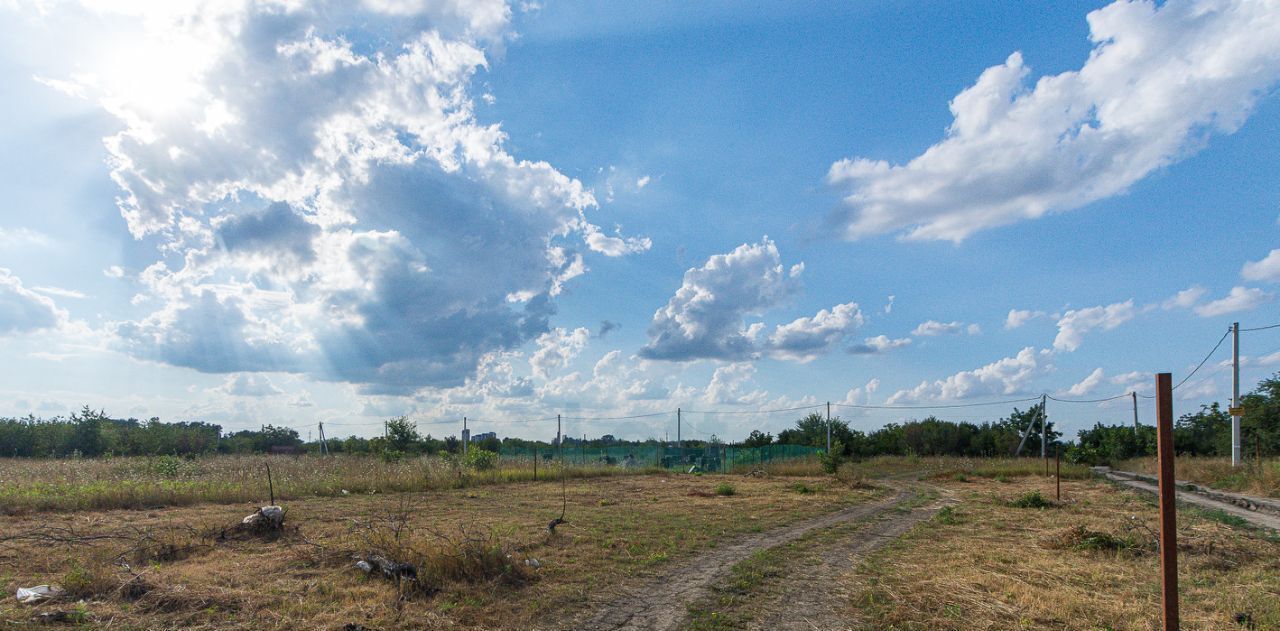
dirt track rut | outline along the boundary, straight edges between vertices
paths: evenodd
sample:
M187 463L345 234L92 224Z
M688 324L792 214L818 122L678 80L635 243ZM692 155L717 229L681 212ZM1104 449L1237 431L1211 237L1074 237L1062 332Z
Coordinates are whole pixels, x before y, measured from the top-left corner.
M595 631L671 630L680 628L687 619L689 605L706 596L713 585L728 575L732 566L757 551L785 544L814 530L828 528L848 521L861 520L886 514L867 530L857 533L852 549L859 549L863 555L904 531L923 517L917 515L920 511L898 512L893 510L899 503L911 497L916 489L902 485L892 498L859 505L782 528L740 539L728 545L706 552L631 590L597 610L595 614L577 624L573 628ZM816 628L808 625L800 628Z

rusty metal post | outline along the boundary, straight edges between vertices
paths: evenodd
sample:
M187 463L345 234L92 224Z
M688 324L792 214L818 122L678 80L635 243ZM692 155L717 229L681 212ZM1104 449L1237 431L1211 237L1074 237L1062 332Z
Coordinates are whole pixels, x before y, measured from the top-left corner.
M1162 581L1162 609L1163 631L1176 631L1179 627L1178 603L1176 495L1174 469L1173 421L1171 373L1160 373L1156 375L1157 435L1159 482L1160 552Z
M1061 476L1060 472L1061 456L1061 447L1060 445L1056 447L1055 454L1055 470L1056 492L1056 497L1057 501L1061 501Z

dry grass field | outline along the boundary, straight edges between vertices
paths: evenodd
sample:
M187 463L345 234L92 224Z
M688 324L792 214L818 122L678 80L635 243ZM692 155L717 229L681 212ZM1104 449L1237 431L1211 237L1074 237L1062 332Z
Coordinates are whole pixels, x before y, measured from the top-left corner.
M1055 502L1053 481L1033 476L1000 481L981 479L939 481L959 502L868 559L848 576L851 612L869 629L1073 629L1146 630L1159 628L1159 562L1156 551L1157 510L1150 497L1093 480L1063 481L1063 502ZM1280 538L1244 527L1237 520L1184 508L1179 511L1180 590L1183 629L1280 629ZM1037 491L1048 502L1041 508L1032 498Z
M1030 459L883 458L845 465L836 476L819 475L812 463L782 465L763 475L691 475L665 472L571 478L565 483L566 521L548 535L547 524L561 513L562 486L556 481L506 481L496 475L427 490L406 490L386 481L347 495L288 491L281 503L287 510L283 532L254 533L235 526L266 497L251 494L252 501L184 499L167 506L92 510L77 503L25 506L0 517L0 622L6 628L43 627L52 620L88 628L297 629L551 629L574 628L624 595L697 565L731 544L853 507L888 502L888 509L815 530L727 562L717 582L691 600L683 627L694 629L777 628L779 611L800 610L788 622L806 623L795 597L820 595L846 625L861 629L1153 629L1158 616L1158 561L1154 553L1155 507L1150 498L1092 479L1083 467L1063 467L1063 501L1055 503L1053 479L1043 477L1043 462ZM1280 629L1280 538L1243 527L1231 518L1184 509L1180 514L1184 629ZM393 581L355 569L355 561L373 554L416 566L416 580ZM16 603L14 589L46 582L66 588L65 597L35 606Z
M350 623L368 628L560 628L604 589L625 584L740 534L764 531L876 497L881 489L853 489L831 478L720 476L653 474L568 481L566 522L550 537L545 526L561 512L561 485L555 482L513 483L415 493L355 495L287 501L286 532L273 539L233 535L219 542L220 532L250 512L251 505L202 505L138 511L54 512L0 518L1 546L0 582L11 595L16 587L55 582L72 591L71 598L35 607L17 604L11 596L0 602L0 620L29 625L40 613L55 612L92 625L116 628L342 628ZM423 573L411 588L355 570L353 555L376 552L417 563ZM730 486L732 495L717 494L720 485ZM813 492L796 492L797 481Z

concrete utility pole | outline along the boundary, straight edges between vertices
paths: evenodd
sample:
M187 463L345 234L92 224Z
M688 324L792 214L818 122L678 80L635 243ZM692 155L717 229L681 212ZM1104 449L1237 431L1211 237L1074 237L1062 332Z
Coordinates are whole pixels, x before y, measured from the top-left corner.
M1041 458L1047 462L1047 441L1046 418L1046 412L1047 394L1042 395L1042 400L1040 414L1041 424L1040 422L1041 436Z
M1136 392L1131 392L1132 403L1134 423L1135 435L1139 435L1138 405L1137 402L1137 396Z
M468 444L470 441L469 429L467 427L467 419L464 415L463 421L464 425L461 436L462 436L462 452L465 458L468 450Z
M1242 463L1241 444L1241 425L1239 381L1239 336L1240 330L1238 321L1232 325L1233 341L1232 397L1231 410L1232 467L1238 466Z
M827 402L826 407L827 440L827 454L830 458L832 443L832 437L831 414L830 412L831 406L830 402Z
M681 435L682 413L681 408L677 407L677 439L679 451L680 462L682 466L684 462L684 450Z

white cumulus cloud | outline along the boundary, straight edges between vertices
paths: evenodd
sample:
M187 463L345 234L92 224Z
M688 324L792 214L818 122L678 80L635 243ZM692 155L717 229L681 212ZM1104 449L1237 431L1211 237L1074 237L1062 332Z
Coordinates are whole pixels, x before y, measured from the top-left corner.
M1099 366L1081 381L1073 385L1067 389L1066 394L1073 396L1083 396L1092 393L1102 382L1104 378L1104 372Z
M1048 315L1043 311L1021 310L1011 309L1006 318L1004 328L1008 330L1019 328L1031 320Z
M1246 262L1243 266L1241 272L1242 278L1249 281L1262 282L1273 282L1280 281L1280 249L1272 249L1267 256L1260 260Z
M24 333L45 329L54 328L66 321L66 313L57 307L52 299L25 287L20 278L14 275L7 268L0 268L0 335Z
M1228 294L1222 298L1205 303L1195 307L1194 312L1201 317L1214 317L1254 309L1273 300L1275 295L1256 288L1249 288L1237 286L1232 288Z
M1028 81L1031 71L1016 51L1003 64L987 68L973 85L958 94L950 104L954 119L944 139L903 165L863 158L839 160L829 168L828 182L848 189L843 211L833 218L849 239L896 231L907 239L960 241L977 231L1076 208L1120 193L1150 173L1196 152L1213 133L1228 134L1237 130L1280 77L1280 4L1272 0L1170 0L1163 2L1119 0L1087 15L1093 49L1082 68Z
M767 334L764 322L746 323L747 316L759 316L800 292L803 264L784 267L775 243L765 237L759 244L742 244L729 253L711 256L703 266L686 271L681 286L664 307L656 311L648 331L649 341L639 354L642 358L678 361L705 359L740 361L766 356L807 362L839 345L846 337L864 323L864 317L856 303L841 304L775 327Z
M1042 355L1031 347L1026 347L1013 357L1006 357L976 369L956 373L943 379L931 382L923 381L914 388L899 390L887 399L889 405L956 400L993 395L1008 396L1026 393L1031 380L1048 369L1040 360Z
M134 303L153 309L142 317L109 323L115 347L135 356L212 373L284 371L357 384L365 394L397 394L463 385L489 354L517 348L549 331L555 300L567 281L586 272L584 252L621 256L649 248L649 239L605 234L588 219L598 206L592 191L546 162L512 156L502 127L476 119L472 81L510 37L510 7L503 1L370 0L359 3L161 3L149 8L97 3L47 5L49 28L79 29L111 20L130 36L89 41L68 39L62 55L43 60L38 75L77 86L73 91L116 117L118 130L105 140L112 177L120 189L119 210L139 249L158 245L153 262L137 275L142 289ZM121 278L124 270L111 266L106 275Z
M1132 319L1136 313L1133 299L1124 302L1075 310L1067 310L1057 322L1058 332L1052 345L1055 350L1071 352L1077 350L1083 342L1084 335L1093 330L1111 330Z

